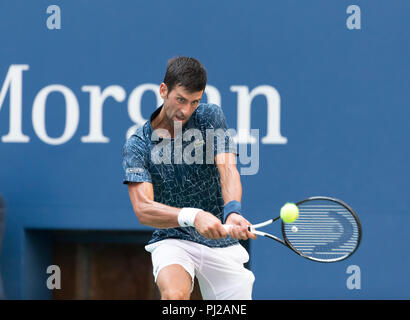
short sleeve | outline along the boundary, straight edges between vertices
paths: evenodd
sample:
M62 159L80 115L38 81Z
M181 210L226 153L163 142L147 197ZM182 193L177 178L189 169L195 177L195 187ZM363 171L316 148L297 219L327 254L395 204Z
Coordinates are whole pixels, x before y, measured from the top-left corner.
M137 137L131 136L125 143L123 147L123 168L125 172L125 177L122 184L127 184L131 182L152 182L150 174L148 170L148 155L146 151L145 143Z
M233 130L228 128L227 122L224 114L221 107L214 104L212 104L205 107L201 116L201 121L208 131L211 128L214 135L214 156L220 153L233 153L237 155L237 148L232 136Z

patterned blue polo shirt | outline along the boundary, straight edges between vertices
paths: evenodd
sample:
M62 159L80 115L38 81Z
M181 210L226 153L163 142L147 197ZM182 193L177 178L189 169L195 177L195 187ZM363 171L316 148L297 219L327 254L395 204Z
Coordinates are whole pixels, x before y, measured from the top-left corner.
M159 113L162 106L153 113L148 121L133 134L126 142L123 148L123 166L125 173L124 185L130 182L149 182L153 184L154 196L154 201L178 208L188 207L199 208L213 214L222 221L224 203L221 190L219 173L214 160L215 155L219 153L236 153L236 147L229 132L224 114L219 106L212 104L200 104L182 129L181 133L173 138L160 138L164 133L157 134L151 126L151 122ZM225 247L237 244L239 240L229 237L222 239L209 239L204 237L193 227L177 227L179 228L155 229L149 244L168 238L183 239L203 244L209 247Z

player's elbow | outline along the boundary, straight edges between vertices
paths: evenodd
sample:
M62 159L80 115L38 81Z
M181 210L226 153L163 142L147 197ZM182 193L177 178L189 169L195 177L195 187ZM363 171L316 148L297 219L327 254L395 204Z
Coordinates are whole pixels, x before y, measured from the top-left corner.
M150 205L148 202L142 201L134 205L134 212L140 224L145 225L149 225L150 221L149 216L150 218L149 211Z

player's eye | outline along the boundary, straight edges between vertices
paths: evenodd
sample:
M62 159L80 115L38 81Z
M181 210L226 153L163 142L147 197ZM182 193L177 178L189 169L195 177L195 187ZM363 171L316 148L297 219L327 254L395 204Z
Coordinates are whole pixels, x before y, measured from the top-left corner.
M184 98L179 97L177 98L178 102L184 103L183 102L186 100Z

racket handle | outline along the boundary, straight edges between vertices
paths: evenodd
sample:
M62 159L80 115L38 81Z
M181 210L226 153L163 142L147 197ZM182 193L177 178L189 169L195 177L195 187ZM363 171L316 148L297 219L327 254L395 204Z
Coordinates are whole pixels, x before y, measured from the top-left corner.
M235 225L224 224L222 225L229 234L230 231L234 226ZM248 226L248 231L252 232L251 231L253 230L252 227L253 226Z

